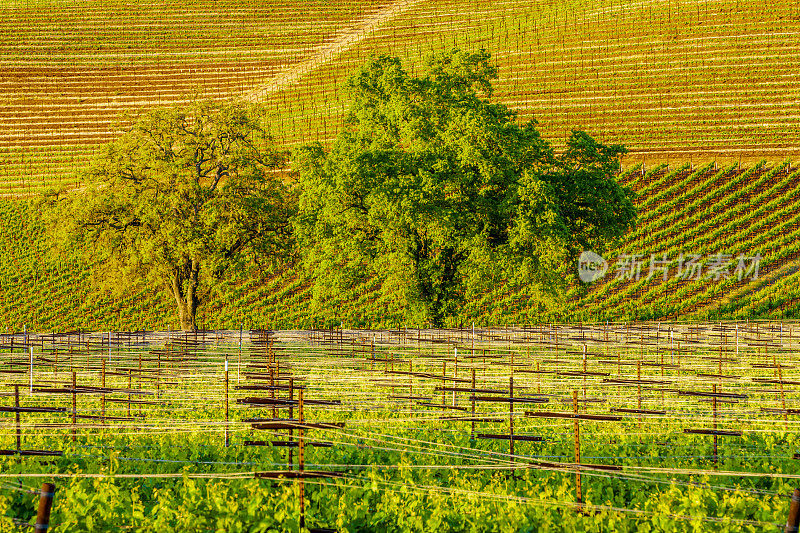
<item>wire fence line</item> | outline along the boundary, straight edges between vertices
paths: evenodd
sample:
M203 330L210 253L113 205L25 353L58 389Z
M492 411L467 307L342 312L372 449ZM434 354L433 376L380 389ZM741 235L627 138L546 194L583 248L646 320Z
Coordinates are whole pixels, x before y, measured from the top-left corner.
M537 471L544 475L577 476L659 486L671 485L761 497L787 498L789 484L800 478L789 465L799 458L791 445L798 430L798 372L791 355L800 343L799 324L749 323L701 324L554 324L512 328L358 330L162 332L113 332L0 335L0 402L9 417L0 418L0 445L6 455L22 455L27 450L14 444L31 442L70 461L113 459L102 449L139 450L139 454L114 454L113 460L135 467L136 472L102 473L95 472L1 473L0 478L107 479L112 480L169 479L243 480L257 477L256 468L292 469L292 461L214 460L149 455L147 446L114 445L115 439L149 436L188 440L201 435L209 449L223 434L228 448L248 450L258 420L290 420L285 409L297 409L297 390L305 390L314 418L345 421L347 427L323 426L315 430L325 446L402 458L403 464L340 462L335 454L307 466L343 474L370 469L374 471ZM576 421L581 420L581 447L626 453L584 453L582 462L570 452ZM184 465L207 472L153 472L154 465ZM788 489L766 489L763 485L737 486L736 480L777 481ZM272 430L269 436L297 443L294 431ZM62 412L36 412L36 408L63 408ZM488 433L494 443L481 442L480 433ZM554 505L528 498L526 505ZM662 461L666 466L651 466L644 461ZM755 525L763 522L742 520L736 523ZM728 480L712 485L703 479ZM3 482L0 490L16 490ZM635 516L641 510L621 509ZM325 458L322 447L314 457Z

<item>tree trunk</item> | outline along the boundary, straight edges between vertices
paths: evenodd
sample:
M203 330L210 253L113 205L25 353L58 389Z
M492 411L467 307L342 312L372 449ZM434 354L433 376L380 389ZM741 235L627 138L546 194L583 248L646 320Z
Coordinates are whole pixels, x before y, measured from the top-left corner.
M197 293L199 278L200 263L195 260L185 258L181 265L173 269L173 274L167 285L169 290L175 299L180 326L183 331L197 331L196 316L197 308L199 304L199 299Z
M409 247L409 253L414 266L417 289L420 302L427 310L429 320L433 327L443 327L446 318L457 311L457 305L462 297L459 291L460 280L458 271L459 267L464 260L464 254L451 246L447 246L435 251L428 240L416 233L413 242Z
M196 323L196 306L194 306L189 302L181 298L176 298L178 317L181 330L186 331L194 331L198 329Z

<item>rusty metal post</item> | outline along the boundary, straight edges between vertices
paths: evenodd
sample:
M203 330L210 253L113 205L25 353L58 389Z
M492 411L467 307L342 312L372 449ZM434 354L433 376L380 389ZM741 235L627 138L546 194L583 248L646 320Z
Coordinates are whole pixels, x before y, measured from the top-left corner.
M106 414L106 401L105 392L103 392L101 396L101 408L102 424L106 424L105 416ZM102 365L102 373L101 380L102 386L105 390L106 384L106 359L101 357Z
M289 420L294 420L294 385L293 387L294 378L290 377L289 380ZM289 447L288 453L289 457L288 463L291 471L293 468L293 448ZM293 442L293 429L291 428L287 431L289 431L289 440Z
M160 398L161 388L161 354L160 351L157 355L157 374L156 378L157 390L157 398Z
M442 375L442 408L445 408L446 402L446 394L445 390L446 384L446 360L443 360Z
M588 370L587 365L587 345L583 344L582 352L583 374L583 394L584 400L587 396L587 381L586 374Z
M642 389L641 378L642 380L641 373L641 361L637 361L637 379L638 383L637 387L638 409L641 410L642 408ZM638 416L638 422L641 423L642 421L642 416Z
M714 468L717 469L718 467L718 436L716 433L713 435L714 449L713 456ZM717 425L717 398L715 395L712 399L713 411L713 428L716 432L718 426ZM716 396L717 390L717 385L713 383L713 392Z
M665 375L665 366L664 368L665 362L664 352L665 351L661 350L661 358L660 362L661 366L661 372L662 382ZM661 405L664 405L665 401L663 388L662 387L661 394ZM659 349L657 345L657 350Z
M784 531L784 533L798 533L800 526L800 489L795 489L792 496L789 513Z
M270 390L270 397L273 401L275 398L275 386L276 382L275 375L275 370L274 366L270 363L268 363L269 374ZM275 404L273 402L272 413L272 418L277 418L277 413Z
M77 396L76 373L74 370L72 373L72 442L76 441L76 435L77 413Z
M39 504L34 531L39 532L47 532L49 525L51 508L55 489L55 485L50 483L43 483L41 488Z
M782 373L782 364L777 364L778 379L780 383L780 390L784 419L787 422L786 427L788 431L788 413L785 394L784 387L784 383Z
M237 371L237 385L240 381L240 374L241 364L242 348L243 326L243 324L240 324L239 341L238 348Z
M471 384L473 390L471 394L471 409L472 416L471 427L471 441L475 441L475 428L476 406L475 392L476 386L476 372L474 368L471 371L471 378L472 376Z
M413 363L411 358L409 358L409 370L408 368L409 376L409 403L413 405Z
M225 447L229 447L229 382L229 378L228 361L226 358L225 363L225 431L224 433Z
M558 329L557 325L554 329L555 349L555 365L557 369L559 364L558 358L559 348Z
M513 457L514 455L514 397L513 376L509 376L509 404L510 408L509 421L509 453L512 457L511 461L514 461Z
M454 389L455 387L456 383L455 379L457 379L458 367L458 357L457 346L454 349L454 371L453 375L454 379ZM452 405L455 406L457 405L456 396L456 391L454 390L452 396ZM445 386L445 383L442 384Z

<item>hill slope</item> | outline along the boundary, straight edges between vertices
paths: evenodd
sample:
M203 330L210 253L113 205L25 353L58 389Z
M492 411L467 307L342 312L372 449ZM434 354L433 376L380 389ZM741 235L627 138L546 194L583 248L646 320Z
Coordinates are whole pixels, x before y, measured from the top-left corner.
M643 174L639 167L632 167L619 178L638 192L639 225L616 248L605 253L610 272L587 289L575 286L560 307L544 310L531 303L531 287L508 287L503 280L496 280L494 291L468 301L453 322L488 324L528 323L551 320L586 320L768 318L800 317L800 168L783 164L717 168L712 164L699 168L658 166ZM28 201L8 201L0 205L0 324L19 331L24 326L36 330L169 328L177 323L168 295L145 289L120 294L91 280L91 266L71 258L57 259L50 254L35 208ZM396 326L404 323L404 314L394 294L377 281L355 288L334 301L316 302L312 299L313 283L288 267L280 272L253 271L218 286L210 304L200 311L199 324L212 328L261 327L308 327L343 323L354 326ZM676 261L681 253L702 255L703 266L698 279L678 279ZM618 275L625 255L643 258L639 279ZM744 270L740 280L736 269L738 256L752 257L761 254L758 276ZM670 261L665 282L662 269L649 278L651 254L662 260ZM731 259L726 269L717 269L719 280L708 276L718 253Z
M370 55L385 53L401 56L412 68L430 53L457 46L466 49L487 48L500 66L496 95L526 118L538 118L543 134L559 145L572 128L583 128L604 141L625 143L631 150L630 163L768 159L777 160L799 156L800 82L796 75L800 10L793 2L742 0L707 1L515 0L492 2L485 0L337 0L304 2L301 10L292 2L251 3L238 0L136 3L44 0L0 5L0 104L0 194L11 196L30 194L56 184L78 185L82 167L97 145L113 137L118 113L177 102L196 92L214 98L245 96L263 101L273 116L279 141L294 146L314 140L329 141L338 131L347 102L341 82Z

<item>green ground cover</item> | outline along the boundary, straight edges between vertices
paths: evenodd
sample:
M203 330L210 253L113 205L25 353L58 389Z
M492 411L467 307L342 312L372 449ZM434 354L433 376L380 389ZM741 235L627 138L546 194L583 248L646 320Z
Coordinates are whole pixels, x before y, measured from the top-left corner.
M618 177L637 191L638 226L603 256L609 261L608 275L588 286L575 286L550 308L537 305L534 286L511 286L499 278L488 293L469 294L458 315L450 318L450 323L506 324L532 323L563 319L587 321L653 319L705 320L751 318L793 318L798 314L798 265L800 190L797 179L799 171L786 162L775 164L760 163L740 168L735 164L724 167L655 166L643 174L639 166L630 167ZM178 324L170 297L151 287L112 287L92 276L92 266L72 251L54 255L34 203L28 200L6 201L0 205L0 315L5 328L18 331L25 327L38 330L169 328ZM407 322L397 295L378 277L322 302L313 298L313 282L290 264L271 270L255 268L241 272L214 287L205 306L200 309L199 324L209 328L263 327L308 327L324 325L393 326ZM679 254L702 254L705 266L699 279L676 276ZM761 254L758 279L751 272L740 280L735 270L738 256L752 257ZM639 255L641 274L638 280L621 276L618 260L626 255ZM714 278L707 269L719 253L730 257L727 277ZM665 253L671 262L666 282L660 270L649 276L652 256L661 261Z
M254 479L254 473L289 469L288 448L245 445L248 440L294 440L284 432L255 431L244 419L276 417L271 407L237 403L245 397L288 398L288 391L237 390L237 386L277 383L303 385L305 400L335 400L341 404L304 406L305 421L344 422L344 428L307 430L308 441L329 443L333 446L305 448L305 469L340 472L344 477L308 479L305 484L307 526L352 531L608 531L761 531L774 529L787 517L789 492L796 483L796 422L776 412L796 404L796 392L777 395L766 384L775 372L758 364L768 360L782 364L798 338L797 324L736 324L692 326L668 324L613 325L584 328L548 325L526 330L504 328L455 331L355 331L305 332L305 340L287 331L266 341L246 331L240 352L237 332L184 337L171 333L115 337L109 349L107 333L28 341L34 345L34 389L68 387L74 370L78 386L103 385L114 392L78 394L77 415L118 417L107 421L79 418L73 440L71 395L45 391L27 394L27 374L3 377L3 392L13 382L22 384L22 406L64 406L64 414L23 414L23 448L63 451L57 458L0 458L0 531L13 531L12 518L28 520L36 497L21 490L51 479L58 485L51 523L59 530L80 531L128 530L297 531L299 508L296 482ZM446 375L469 382L500 395L544 399L544 404L514 404L514 435L543 437L541 443L517 440L513 457L507 440L472 438L471 422L451 418L470 415L470 392L440 392L443 360ZM578 394L580 414L622 415L622 421L580 421L581 464L606 465L582 472L582 501L595 511L576 513L573 420L526 416L526 412L572 412L573 390ZM509 406L495 400L475 402L477 415L500 421L477 422L474 435L508 433ZM25 369L24 338L16 336L17 354L8 353L9 337L4 338L3 365ZM708 428L742 431L741 436L720 436L716 458L711 436L685 433L686 429ZM13 415L6 414L0 437L1 448L14 449ZM226 424L223 359L229 360L229 412ZM713 390L726 396L711 408L710 398L690 395ZM285 405L277 407L277 418L289 418ZM637 408L651 411L641 415L617 410ZM796 379L787 365L781 379ZM441 409L450 404L466 410Z

